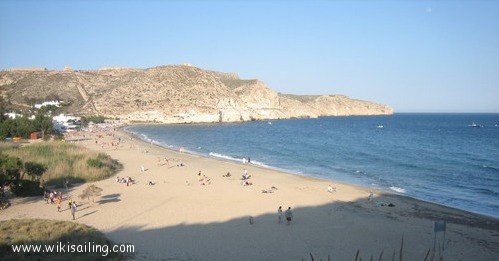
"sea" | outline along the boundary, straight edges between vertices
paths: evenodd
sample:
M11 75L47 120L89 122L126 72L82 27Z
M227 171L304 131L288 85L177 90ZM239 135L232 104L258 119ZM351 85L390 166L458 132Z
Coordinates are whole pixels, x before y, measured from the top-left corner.
M493 217L499 218L499 114L432 114L398 113L388 116L321 117L314 119L301 119L258 121L239 123L187 124L163 125L141 125L127 126L126 130L147 141L172 149L184 148L187 152L230 161L242 162L244 158L249 158L252 164L305 176L344 182L404 195ZM473 123L479 127L470 127Z

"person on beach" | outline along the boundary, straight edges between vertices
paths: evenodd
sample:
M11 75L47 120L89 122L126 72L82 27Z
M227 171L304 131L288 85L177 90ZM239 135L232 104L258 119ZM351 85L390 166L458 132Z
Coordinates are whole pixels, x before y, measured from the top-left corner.
M77 207L76 202L73 202L71 206L71 212L73 219L74 221L75 219L75 214L77 210Z
M61 201L58 197L58 199L56 199L56 203L58 212L62 211L61 210L61 206L62 200Z
M54 192L50 192L49 197L49 198L51 205L54 201Z
M146 170L144 166L142 164L141 168L141 172L145 172L145 170Z
M246 180L250 178L250 175L249 177L248 173L246 169L244 169L244 172L242 176L242 180Z
M281 224L282 220L282 216L283 212L282 210L282 206L279 206L278 211L277 209L278 218L277 223L280 224Z
M334 187L330 184L327 188L327 191L330 193L332 193L336 191L336 188Z
M285 216L287 221L287 225L289 226L292 220L293 215L292 214L291 209L289 206L288 208L285 212Z

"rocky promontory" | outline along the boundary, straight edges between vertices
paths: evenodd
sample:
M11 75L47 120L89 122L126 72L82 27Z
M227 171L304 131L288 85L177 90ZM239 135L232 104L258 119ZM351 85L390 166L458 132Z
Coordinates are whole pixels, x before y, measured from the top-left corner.
M237 74L210 71L183 65L172 65L145 69L123 68L108 68L97 70L64 70L60 71L42 70L8 70L0 72L0 89L2 96L12 104L20 108L30 108L29 101L46 97L59 97L66 105L63 109L67 113L82 115L101 115L112 118L118 118L125 122L189 123L198 122L230 122L275 119L300 118L314 118L322 116L379 115L388 115L393 113L393 108L372 102L352 99L342 95L294 95L277 93L258 80L242 80Z

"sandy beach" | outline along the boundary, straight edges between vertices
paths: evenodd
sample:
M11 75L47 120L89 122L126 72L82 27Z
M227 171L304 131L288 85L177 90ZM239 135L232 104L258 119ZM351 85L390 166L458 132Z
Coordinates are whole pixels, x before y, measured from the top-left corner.
M125 169L116 175L122 177L132 176L136 183L130 186L116 182L116 176L93 184L103 189L102 197L92 204L78 198L79 206L76 221L92 226L102 231L115 242L134 243L136 251L135 258L151 260L294 260L309 259L310 252L318 259L331 255L332 260L353 260L358 249L363 259L369 259L372 254L376 260L382 250L386 259L391 259L393 252L400 249L401 238L404 238L404 260L423 260L434 241L433 224L434 220L447 220L444 260L499 260L499 220L402 196L375 191L373 200L368 200L370 189L351 185L299 176L251 165L218 160L170 150L140 140L121 130L105 132L79 132L86 138L76 143L96 151L105 152L122 163ZM19 218L42 218L60 220L71 220L70 210L59 213L54 205L47 205L41 197L14 199L10 208L0 212L0 220ZM290 225L277 223L277 209L281 205L285 211L290 206L294 217ZM67 193L75 198L87 185L83 184L70 189ZM241 176L245 168L250 176L251 186L242 186ZM337 190L331 193L326 190L331 183ZM121 143L117 146L109 145L119 139ZM199 181L199 171L207 177ZM223 177L229 171L232 177ZM270 189L274 193L261 193ZM444 243L439 233L440 244Z

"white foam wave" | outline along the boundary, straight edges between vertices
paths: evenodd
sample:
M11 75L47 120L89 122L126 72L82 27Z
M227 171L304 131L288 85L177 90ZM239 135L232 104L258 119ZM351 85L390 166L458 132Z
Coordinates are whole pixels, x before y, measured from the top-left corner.
M208 154L213 157L220 158L228 160L236 161L241 162L243 162L243 159L237 158L236 158L229 156L217 153L211 152Z
M242 158L237 158L222 154L213 152L210 152L209 155L213 157L219 158L227 160L235 161L243 163L244 162ZM255 165L267 168L276 169L278 169L270 166L269 166L261 162L253 160L251 160L251 162L249 164ZM278 170L280 170L279 168Z
M393 186L391 186L390 189L399 193L406 193L406 190L405 189Z
M253 160L251 160L251 164L257 165L262 167L269 168L273 168L271 167L261 162ZM276 168L274 168L274 169L278 169Z

